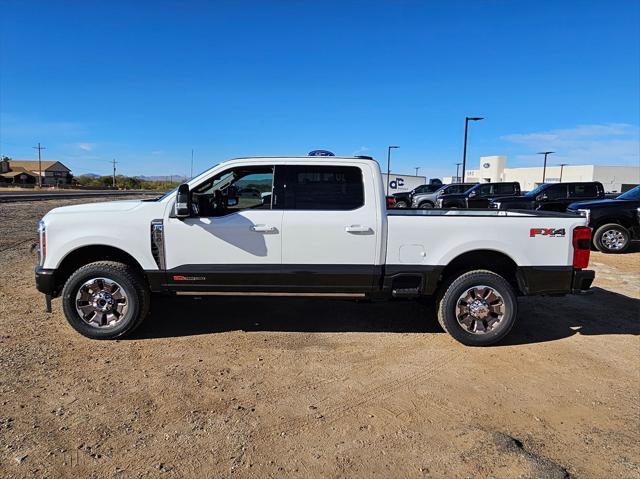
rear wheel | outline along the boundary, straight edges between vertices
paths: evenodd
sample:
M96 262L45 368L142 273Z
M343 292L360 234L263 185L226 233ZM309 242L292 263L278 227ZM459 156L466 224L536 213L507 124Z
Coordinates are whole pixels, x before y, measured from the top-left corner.
M433 209L434 207L434 205L430 202L427 201L420 204L419 207L421 209Z
M611 223L613 224L606 224L598 228L595 233L593 239L594 246L600 251L604 253L622 253L626 251L630 244L631 236L627 228L621 225Z
M443 288L442 296L438 304L438 320L443 329L459 342L471 346L485 346L493 344L504 338L514 325L517 315L517 302L515 293L511 285L501 276L492 272L483 270L476 270L464 274L448 282Z
M111 339L121 337L133 331L146 316L149 308L149 291L145 280L136 270L125 264L115 262L103 261L85 265L72 274L67 281L62 292L63 310L68 321L72 327L85 336L94 339Z

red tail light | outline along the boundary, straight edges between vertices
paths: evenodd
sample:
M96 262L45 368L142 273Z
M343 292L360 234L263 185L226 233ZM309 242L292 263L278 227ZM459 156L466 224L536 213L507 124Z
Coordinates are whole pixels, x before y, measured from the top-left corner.
M388 196L386 197L387 203L387 208L394 208L395 206L395 198L392 196Z
M588 267L591 248L591 228L584 226L578 226L573 231L573 246L574 250L573 255L573 267L576 269L583 269Z

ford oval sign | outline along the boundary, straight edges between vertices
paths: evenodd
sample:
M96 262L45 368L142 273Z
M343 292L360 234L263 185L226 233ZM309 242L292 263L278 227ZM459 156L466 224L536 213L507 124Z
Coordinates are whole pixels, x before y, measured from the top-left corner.
M308 156L318 156L325 157L334 156L336 155L332 152L327 150L314 150L310 152L309 151Z
M490 166L490 163L485 163L483 164L483 168L486 168L484 169L490 168L491 164Z

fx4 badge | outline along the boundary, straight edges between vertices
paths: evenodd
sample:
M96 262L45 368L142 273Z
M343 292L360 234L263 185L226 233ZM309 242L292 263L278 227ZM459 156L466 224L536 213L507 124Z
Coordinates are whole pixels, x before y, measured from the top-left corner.
M553 228L530 228L530 237L542 236L557 237L564 237L566 233L564 228L557 229Z

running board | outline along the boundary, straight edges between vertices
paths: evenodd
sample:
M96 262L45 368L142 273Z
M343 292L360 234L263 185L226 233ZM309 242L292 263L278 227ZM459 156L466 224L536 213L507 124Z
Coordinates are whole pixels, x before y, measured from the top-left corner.
M363 293L300 293L292 292L293 293L284 292L205 292L177 291L175 295L188 296L255 296L288 297L323 297L346 298L362 298L367 296Z

